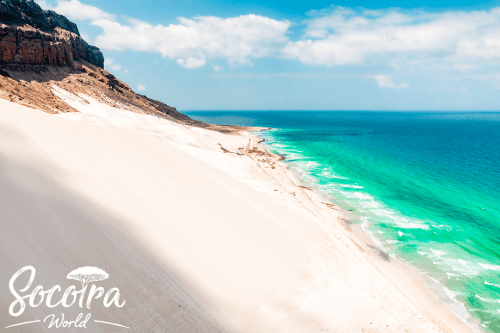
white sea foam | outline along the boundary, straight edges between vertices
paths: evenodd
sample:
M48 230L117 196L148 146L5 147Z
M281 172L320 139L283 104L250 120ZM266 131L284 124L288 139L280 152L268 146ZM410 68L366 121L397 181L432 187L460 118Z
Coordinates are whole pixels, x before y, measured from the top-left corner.
M457 293L443 286L443 290L445 291L449 298L450 298L455 301L457 301L456 299Z
M476 294L475 296L482 301L488 303L499 303L500 301L494 299L490 299L484 298Z
M485 281L484 284L494 286L500 288L500 285L492 283Z
M325 170L321 173L322 176L327 178L342 179L348 179L348 178L337 175L331 170L329 169Z
M368 209L379 208L381 205L379 203L372 201L363 201L359 203L362 207Z
M354 192L355 196L360 199L363 200L372 200L375 199L371 196L367 194L360 192Z
M372 213L380 217L386 217L391 218L390 214L391 213L386 210L382 209L372 209L371 212Z
M346 188L351 188L360 189L364 188L363 186L353 185L345 184L341 185Z
M458 269L460 268L453 267L453 270L456 271L460 272L463 275L469 278L471 278L479 275L479 272L474 270Z
M458 259L451 257L442 257L441 259L447 264L451 266L454 270L465 271L471 271L471 267L470 269L469 266L464 266L460 259Z
M486 269L496 271L500 271L500 265L495 265L485 264L479 263L479 265Z
M398 222L396 223L399 228L408 229L419 229L428 230L431 228L427 225L415 223L409 222L411 223L400 223Z
M357 200L355 201L359 203L359 201L356 201L360 198L356 196L356 193L350 192L339 191L340 194L345 197L349 199L357 199Z
M430 230L434 227L442 232L453 230L449 225L439 224L434 221L424 221L402 216L400 212L389 208L369 194L358 191L354 191L349 189L364 189L358 184L343 184L339 181L332 181L328 184L320 187L333 195L337 201L339 196L345 198L345 202L357 208L357 213L368 214L368 216L361 217L362 227L378 248L382 249L395 258L393 245L396 248L401 241L387 238L397 238L395 231L401 238L406 234L411 235L411 231L406 232L400 231L369 230L375 225L382 223L386 224L391 228ZM435 247L431 249L423 248L416 253L429 258L447 277L449 281L465 277L471 278L479 275L480 268L477 263L459 259L455 259L447 252ZM465 304L457 300L458 293L445 287L441 282L434 280L439 286L438 296L443 299L448 299L444 302L460 317L470 325L474 326L470 320ZM349 179L344 177L336 175L331 168L322 168L319 177L342 179ZM483 268L495 271L500 271L500 265L479 264ZM309 170L317 165L309 164L301 164ZM487 303L496 303L496 300L484 299ZM485 283L500 288L500 285L485 282ZM398 261L406 262L400 258L397 258ZM476 295L478 299L484 300L480 296ZM478 332L477 328L472 330Z
M441 250L435 250L431 248L430 250L437 256L440 257L444 255L447 255L448 253Z

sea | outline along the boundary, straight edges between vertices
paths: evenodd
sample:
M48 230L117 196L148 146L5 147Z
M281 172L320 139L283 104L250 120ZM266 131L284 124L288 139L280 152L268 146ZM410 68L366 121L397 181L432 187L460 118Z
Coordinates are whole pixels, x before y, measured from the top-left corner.
M378 246L390 256L419 270L429 277L428 287L477 332L500 332L500 112L392 112L370 111L191 111L185 113L194 119L219 124L267 127L271 129L259 133L270 151L284 155L287 165L298 174L303 185L319 191L349 214L349 223L359 223Z

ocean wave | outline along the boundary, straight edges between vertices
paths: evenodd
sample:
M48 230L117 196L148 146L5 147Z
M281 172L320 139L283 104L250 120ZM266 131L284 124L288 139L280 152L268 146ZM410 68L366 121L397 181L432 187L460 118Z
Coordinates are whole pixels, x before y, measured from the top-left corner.
M500 300L499 300L484 298L476 294L475 296L482 301L488 303L500 303Z
M486 264L479 263L479 265L488 270L499 271L500 271L500 265L496 265Z
M342 187L349 188L361 189L365 187L362 186L354 185L344 184L343 183Z
M337 175L330 169L325 169L321 174L321 176L327 178L342 179L347 180L348 178Z
M459 302L456 300L456 296L458 295L458 293L451 290L443 286L442 287L444 291L445 291L449 298L456 302Z
M430 250L437 256L440 257L448 254L447 252L440 250L435 250L431 248Z
M465 261L466 260L459 259L459 261L462 265L467 266L468 266L469 262Z
M396 223L399 228L408 229L417 229L428 230L431 228L427 225L416 223L411 223L413 222L406 223L396 222Z
M500 288L500 285L492 283L490 283L486 281L485 280L484 284L494 286Z
M466 283L470 282L475 284L480 273L485 274L485 269L496 272L500 271L500 265L480 264L476 258L462 251L451 243L444 244L447 238L437 238L435 234L460 231L456 226L452 228L446 219L439 219L429 214L404 216L405 206L399 211L397 206L390 206L384 201L377 198L384 198L385 192L372 192L365 188L363 182L354 183L359 180L341 181L351 179L338 174L336 169L331 166L311 161L311 157L302 156L300 151L284 148L281 149L295 159L288 158L291 167L299 171L305 184L314 183L316 188L327 193L328 198L354 208L354 215L360 215L361 226L377 247L384 251L397 260L416 268L430 277L436 285L433 290L438 297L444 301L449 308L470 325L474 326L469 317L468 309L474 305L467 301L470 297L474 297L488 304L497 306L497 302L479 289L472 291ZM404 260L406 252L417 246L419 257L415 258L410 257L409 263ZM500 288L500 284L496 284L484 281L485 284ZM426 232L424 236L420 230L436 232ZM351 174L345 170L346 176Z
M380 206L382 205L374 201L364 201L359 203L363 208L370 209L382 207Z
M361 200L368 200L373 201L374 199L373 197L365 193L361 192L354 192L354 195Z

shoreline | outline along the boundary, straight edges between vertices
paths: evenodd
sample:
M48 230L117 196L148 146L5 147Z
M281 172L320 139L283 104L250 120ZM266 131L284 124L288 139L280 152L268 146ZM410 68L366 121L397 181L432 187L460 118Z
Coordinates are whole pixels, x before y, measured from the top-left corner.
M28 263L38 268L37 283L71 285L64 277L76 267L97 266L111 275L103 285L119 287L127 304L123 309L95 308L93 315L131 328L131 332L169 331L192 332L274 332L293 333L316 332L468 332L472 331L428 290L414 281L419 275L405 274L376 253L350 230L336 209L315 192L298 184L279 156L269 153L254 134L231 135L184 125L155 117L112 108L83 94L76 96L59 88L54 93L81 113L52 115L1 100L0 122L8 133L0 143L0 157L5 172L0 173L2 219L8 228L0 235L0 243L4 244L2 254L9 259L0 276L0 303L6 308L12 297L6 287L12 274ZM26 321L46 317L48 308L42 306L31 310ZM0 313L0 322L8 326L16 323L12 317ZM72 314L78 314L79 307L68 309ZM34 324L31 331L44 331ZM30 239L22 237L30 229ZM93 325L92 331L104 331Z
M347 212L317 191L308 187L303 186L296 173L288 170L285 156L270 152L264 143L266 140L258 135L264 130L258 130L251 132L242 131L242 135L249 137L254 137L254 144L262 147L268 155L273 155L278 167L282 168L288 172L288 178L297 191L302 191L318 208L323 204L337 212L337 223L348 233L347 237L355 244L358 249L378 271L407 297L428 318L434 322L440 322L440 318L436 317L433 313L441 313L446 317L447 324L456 325L457 329L464 329L469 332L476 331L466 321L457 314L429 288L428 283L432 279L422 272L397 258L390 256L377 246L368 233L360 224L346 222ZM301 202L302 196L293 196L305 207L305 202ZM475 329L480 332L480 322L475 319L477 325ZM320 214L317 218L326 218ZM257 163L262 163L257 160L252 159ZM420 293L420 297L415 297ZM336 224L333 220L332 225Z

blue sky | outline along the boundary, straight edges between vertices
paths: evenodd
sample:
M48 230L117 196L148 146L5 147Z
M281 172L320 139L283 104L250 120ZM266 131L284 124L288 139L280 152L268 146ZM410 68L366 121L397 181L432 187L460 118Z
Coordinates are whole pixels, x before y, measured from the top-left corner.
M81 33L88 42L101 48L107 60L106 69L128 84L136 91L162 101L181 110L500 110L500 0L480 3L461 1L339 1L333 3L326 1L234 1L196 0L174 1L47 0L37 2L45 8L54 9L77 23Z

